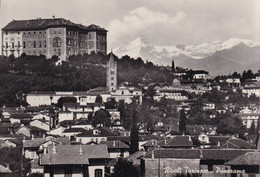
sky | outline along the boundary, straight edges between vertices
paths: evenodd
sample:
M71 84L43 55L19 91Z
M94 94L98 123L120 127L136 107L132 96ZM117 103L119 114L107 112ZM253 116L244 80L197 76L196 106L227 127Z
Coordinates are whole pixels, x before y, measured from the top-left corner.
M117 47L138 37L142 36L152 43L158 45L174 45L181 44L185 45L198 44L219 40L226 40L232 37L251 40L259 42L260 20L260 0L133 0L129 1L125 0L0 0L0 27L1 29L12 20L20 20L42 18L52 18L53 14L57 18L64 18L76 23L80 23L87 26L91 24L95 24L108 29L108 49Z

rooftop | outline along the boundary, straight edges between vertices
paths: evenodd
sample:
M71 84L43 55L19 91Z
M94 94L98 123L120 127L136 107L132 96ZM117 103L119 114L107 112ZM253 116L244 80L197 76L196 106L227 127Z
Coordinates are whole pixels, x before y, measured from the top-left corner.
M66 27L75 28L79 30L90 31L102 31L107 32L107 30L98 26L93 24L88 26L86 26L79 24L74 23L68 20L62 18L58 18L46 19L36 18L38 19L24 20L14 20L12 21L3 28L2 30L7 31L13 31L17 30L21 31L32 30L44 30L51 27Z
M109 156L106 145L58 145L60 146L56 146L52 147L50 146L47 154L43 154L40 160L40 165L57 165L72 164L76 165L77 163L78 165L85 164L89 164L89 159L107 159L110 157Z

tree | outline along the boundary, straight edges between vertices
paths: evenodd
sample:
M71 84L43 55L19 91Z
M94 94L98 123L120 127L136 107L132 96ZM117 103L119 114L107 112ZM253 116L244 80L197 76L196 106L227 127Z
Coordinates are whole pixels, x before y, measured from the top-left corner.
M116 102L114 98L112 98L107 102L105 104L105 108L108 109L115 109L116 105Z
M111 118L111 116L108 111L104 109L99 109L101 110L96 111L94 116L92 118L92 124L95 128L97 125L101 125L101 124L107 127L109 127L111 124L110 116Z
M6 164L9 164L10 168L10 169L12 172L11 174L7 174L6 177L15 177L26 176L26 175L30 170L30 163L29 159L26 159L23 154L22 156L22 151L20 148L16 148L4 147L5 148L0 148L0 165L2 165L6 166ZM23 169L21 172L21 167L23 167Z
M114 173L110 176L115 177L138 177L139 175L138 168L134 166L132 162L128 160L121 158L120 157L114 167Z
M61 97L60 99L59 97L58 104L57 102L58 107L62 108L64 103L77 103L77 98L75 97Z
M95 101L95 103L101 103L99 104L103 103L103 99L102 99L101 95L97 95Z
M248 130L248 134L253 135L255 135L257 133L256 129L255 124L256 123L252 122L251 126Z
M130 137L130 151L129 149L130 154L132 154L138 151L139 149L139 131L137 123L138 119L137 121L137 112L134 104L134 108L132 118L131 134Z
M179 127L179 131L183 133L187 132L186 131L186 117L184 109L183 108L180 112L180 116Z

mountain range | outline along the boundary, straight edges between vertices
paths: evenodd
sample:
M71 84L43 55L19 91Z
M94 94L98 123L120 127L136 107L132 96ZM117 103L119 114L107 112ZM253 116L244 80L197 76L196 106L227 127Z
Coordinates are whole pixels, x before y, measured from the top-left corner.
M207 70L212 76L232 73L236 71L240 73L246 70L250 69L256 71L260 69L260 47L259 43L253 41L242 39L234 38L224 41L219 41L209 42L201 44L195 45L183 45L165 46L161 46L155 45L151 43L143 37L139 37L134 40L126 43L114 49L114 53L119 57L127 55L133 58L141 57L143 60L147 60L159 65L171 65L173 59L176 66L192 69L198 69Z

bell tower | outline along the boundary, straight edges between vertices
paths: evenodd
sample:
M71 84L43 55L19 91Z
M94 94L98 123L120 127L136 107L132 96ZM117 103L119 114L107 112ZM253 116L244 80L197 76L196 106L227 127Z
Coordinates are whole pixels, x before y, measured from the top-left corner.
M109 92L116 90L117 86L117 62L114 57L113 53L111 52L109 55L109 60L107 61L106 70L107 68L107 73L106 78L107 76L106 83L106 90Z

